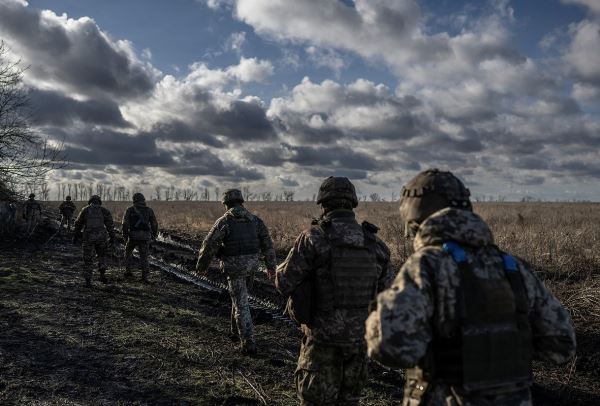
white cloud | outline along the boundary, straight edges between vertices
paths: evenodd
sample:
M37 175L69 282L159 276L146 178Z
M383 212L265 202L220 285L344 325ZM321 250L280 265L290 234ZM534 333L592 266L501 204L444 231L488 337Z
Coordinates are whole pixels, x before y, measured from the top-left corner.
M573 37L571 43L565 56L566 61L572 66L575 71L582 79L599 84L600 84L600 22L588 20L585 20L579 23L571 25L570 30Z
M242 57L238 65L227 68L226 72L242 82L263 82L273 74L273 66L270 61L264 60L259 60L256 58L246 58Z
M573 4L580 5L586 7L592 12L596 14L600 15L600 2L597 0L560 0L565 4Z
M233 51L239 54L241 54L244 45L246 41L246 33L242 31L240 32L235 32L230 35L225 45L227 50Z

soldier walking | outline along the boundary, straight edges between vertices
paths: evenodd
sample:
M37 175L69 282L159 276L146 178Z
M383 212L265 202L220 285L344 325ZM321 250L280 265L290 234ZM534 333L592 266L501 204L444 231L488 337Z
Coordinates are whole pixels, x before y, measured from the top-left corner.
M101 198L97 195L92 195L88 201L88 205L81 210L75 222L73 242L76 244L81 240L83 253L84 267L84 275L86 287L92 287L91 283L93 270L94 253L97 258L101 282L106 284L108 281L105 274L107 269L106 258L110 247L114 246L115 233L112 216L109 210L102 206Z
M123 237L126 241L125 254L126 267L125 274L128 278L132 276L132 258L134 249L137 247L139 255L140 266L142 270L142 281L148 284L148 276L149 270L148 257L150 241L157 238L158 232L158 224L154 213L152 209L146 205L145 196L141 193L135 193L133 196L133 205L128 208L124 214L122 222L122 231Z
M205 274L214 256L219 257L221 264L221 269L227 277L228 287L232 302L231 321L231 336L232 340L241 342L240 347L241 353L249 355L256 353L253 326L248 300L248 286L253 280L253 274L258 265L261 252L263 254L268 276L273 277L276 265L276 257L269 231L261 219L247 210L243 205L244 200L241 191L234 189L229 189L223 193L222 202L227 208L226 213L217 220L203 242L199 255L196 267L198 273Z
M468 189L451 173L432 169L420 173L403 188L400 209L408 235L413 236L415 252L402 267L391 288L381 293L377 299L377 308L369 317L366 324L369 356L393 368L407 368L403 405L464 405L481 406L486 405L531 406L532 363L533 357L562 364L574 356L576 347L574 329L568 312L540 281L526 262L500 250L494 243L492 234L487 224L473 212Z
M40 219L42 211L42 207L35 199L35 194L29 194L29 199L25 203L23 210L23 217L26 221L26 235L28 236L32 234L36 227Z
M367 380L367 354L364 336L369 304L379 292L386 288L392 274L389 248L375 235L379 228L367 222L358 223L353 210L358 204L355 188L346 177L329 177L321 184L316 201L321 205L323 214L310 228L299 235L285 261L278 267L275 280L278 291L283 295L293 299L292 312L303 313L299 320L304 333L295 378L297 393L302 405L358 405L362 390Z
M62 231L63 225L67 225L66 226L67 231L70 231L73 223L73 215L76 210L76 206L74 204L71 200L71 196L66 196L65 201L63 201L59 207L59 211L61 215L61 221L59 227Z

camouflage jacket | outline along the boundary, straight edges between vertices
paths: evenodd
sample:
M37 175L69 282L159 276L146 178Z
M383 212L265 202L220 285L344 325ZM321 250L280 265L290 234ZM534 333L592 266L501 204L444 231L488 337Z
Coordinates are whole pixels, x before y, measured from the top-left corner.
M505 278L500 250L493 244L493 237L486 223L477 215L469 211L453 209L443 209L429 217L420 226L414 242L415 253L407 260L390 288L377 297L377 310L370 315L367 321L366 334L369 356L389 366L410 368L421 364L435 333L445 337L457 323L456 312L457 290L460 284L458 268L451 256L442 250L442 243L450 241L458 242L467 252L474 271L479 278ZM547 289L524 261L517 259L518 269L522 274L528 300L532 332L534 357L563 364L575 354L575 334L569 313ZM430 386L427 405L446 404L444 400L450 395L450 387L433 382ZM500 396L493 404L530 405L527 390L523 399L502 400ZM466 400L469 405L479 404Z
M228 216L239 217L246 217L255 223L261 251L267 269L275 269L276 265L276 256L272 241L267 228L261 219L242 206L237 206L230 209L220 218L215 223L204 240L201 247L196 267L197 271L204 272L208 269L212 260L223 246L224 241L228 238L230 232L227 220ZM221 268L226 274L237 275L241 275L246 274L256 268L260 259L260 254L254 254L250 255L226 256L220 258L221 264Z
M109 210L100 206L102 214L104 226L104 230L91 230L86 226L87 224L88 212L91 206L95 206L94 203L83 208L80 212L74 224L74 233L77 235L83 231L83 239L91 241L100 241L105 240L107 236L112 240L114 240L115 234L113 218Z
M153 209L147 206L145 202L136 202L125 211L122 221L122 233L124 238L126 239L130 238L134 240L149 240L152 238L156 238L158 234L158 224ZM143 216L147 216L148 222L149 230L137 230L135 225L129 224L133 213L137 219L137 212L138 212Z
M25 202L23 214L25 218L30 218L28 217L40 214L41 214L42 210L42 208L38 201L34 200L28 200Z
M302 282L312 279L312 275L328 272L330 255L330 244L321 226L314 226L302 232L296 240L285 261L278 267L275 281L277 289L284 297L289 297ZM330 312L324 313L317 312L314 317L313 327L302 325L305 335L313 340L333 344L348 344L355 345L364 343L364 328L367 315L365 311L350 309L334 309ZM380 292L388 286L393 275L393 271L390 264L390 250L380 239L376 237L376 253L378 284L376 292ZM335 210L322 217L322 219L330 220L333 227L343 227L349 217L356 224L354 213L349 210Z
M76 208L75 204L71 201L63 201L59 207L59 212L63 215L68 216L72 216L76 209Z

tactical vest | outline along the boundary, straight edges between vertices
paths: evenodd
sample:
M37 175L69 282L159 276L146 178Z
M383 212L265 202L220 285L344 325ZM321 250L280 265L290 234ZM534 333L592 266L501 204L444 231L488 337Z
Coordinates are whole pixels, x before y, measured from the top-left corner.
M330 247L328 270L324 275L317 275L317 279L314 287L316 296L316 310L320 312L329 312L335 309L367 309L376 294L378 277L377 273L376 250L376 239L374 234L366 229L369 225L364 222L362 226L355 222L344 223L342 227L336 226L335 222L326 220L319 223L324 232ZM360 241L354 241L350 242L344 239L344 231L352 229L365 237Z
M151 231L150 218L149 208L145 207L140 207L132 206L129 212L129 225L130 231L144 231L149 232Z
M222 256L234 256L258 254L260 251L260 245L257 233L257 228L255 222L245 217L241 218L231 216L227 216L227 222L229 233L227 237L223 243L223 247L219 254Z
M101 206L92 204L88 206L87 210L86 221L85 225L84 234L87 239L91 241L100 241L106 239L107 233L104 222L104 218Z
M468 392L484 391L519 384L529 384L532 379L531 365L532 359L532 334L528 318L529 308L525 285L514 257L503 253L505 279L486 279L477 277L467 259L467 255L463 248L452 242L448 242L443 245L443 250L451 255L458 267L460 282L457 294L457 326L454 336L450 338L434 338L432 343L433 357L433 380L461 387Z

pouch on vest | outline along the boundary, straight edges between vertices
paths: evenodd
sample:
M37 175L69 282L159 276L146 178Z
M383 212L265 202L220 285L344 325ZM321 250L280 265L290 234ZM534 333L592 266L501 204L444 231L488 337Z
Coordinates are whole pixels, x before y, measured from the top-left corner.
M312 284L312 280L306 280L296 287L296 288L289 297L286 304L285 313L293 320L299 324L304 324L310 327L312 325L314 308L313 303Z
M226 239L223 243L223 248L221 252L221 256L234 256L258 254L260 251L260 245L257 233L256 223L247 218L236 218L228 215L227 221L229 233Z
M329 277L332 281L323 281L324 286L329 284L333 291L328 293L324 292L319 295L318 306L322 310L345 309L363 309L367 310L370 303L376 295L377 282L378 278L375 247L376 243L375 236L357 223L340 223L332 222L329 226L323 228L330 245ZM349 238L351 236L359 238Z
M531 330L528 320L528 305L524 283L514 261L510 270L505 258L504 263L505 279L486 279L477 277L462 248L448 243L443 248L451 254L458 267L460 279L457 301L458 331L455 337L434 340L434 379L456 385L460 385L469 392L490 390L509 385L531 382L532 339Z
M104 218L101 206L95 205L90 205L87 209L86 221L85 225L84 234L84 238L90 241L103 241L107 239L108 234L106 230L104 222Z

